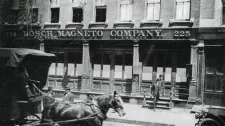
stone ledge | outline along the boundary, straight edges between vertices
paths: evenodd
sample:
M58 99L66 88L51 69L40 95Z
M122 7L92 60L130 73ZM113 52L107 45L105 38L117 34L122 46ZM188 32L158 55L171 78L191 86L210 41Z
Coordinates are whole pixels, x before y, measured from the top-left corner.
M191 20L180 20L170 19L169 26L169 27L176 26L185 26L192 27L194 23L194 18L189 19Z
M65 28L68 29L82 29L84 25L83 22L79 23L67 22L66 23Z
M44 29L59 29L61 26L61 22L58 23L54 23L44 22Z
M101 27L106 28L108 27L108 21L104 22L98 22L90 21L89 24L89 28L103 28Z
M134 26L134 21L130 20L126 21L114 21L114 25L113 26L114 28L121 27L126 27L133 28Z
M156 21L142 20L141 19L140 27L161 27L163 24L163 20L159 19L161 20Z

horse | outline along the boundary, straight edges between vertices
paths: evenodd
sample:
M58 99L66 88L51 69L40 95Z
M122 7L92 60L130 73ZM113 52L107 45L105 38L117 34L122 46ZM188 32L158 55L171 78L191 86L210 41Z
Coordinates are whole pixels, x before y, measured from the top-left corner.
M107 113L110 108L114 109L120 116L124 116L126 114L124 111L123 102L120 96L119 97L115 91L113 95L102 95L94 97L91 97L91 100L88 100L85 102L72 103L64 102L59 101L54 103L48 107L44 108L42 115L41 123L46 123L45 119L49 119L53 121L53 122L69 120L77 119L81 119L89 116L94 114L94 113L98 114L92 119L87 121L71 122L65 125L66 126L72 126L78 124L80 125L78 126L102 126L103 122L107 117Z

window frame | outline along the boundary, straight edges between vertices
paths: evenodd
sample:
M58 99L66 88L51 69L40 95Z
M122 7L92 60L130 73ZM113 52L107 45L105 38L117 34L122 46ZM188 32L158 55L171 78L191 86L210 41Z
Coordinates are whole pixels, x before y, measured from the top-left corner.
M80 7L72 7L72 23L82 23L84 20L84 9ZM79 22L74 22L74 10L76 9L81 9L82 10L82 14L81 21Z
M95 22L106 22L107 20L107 7L105 6L95 6ZM105 9L105 21L97 21L97 9Z
M191 19L191 0L176 0L175 5L175 20L180 21L190 21ZM182 19L178 19L177 16L177 3L186 3L184 2L189 2L190 6L189 7L189 15L188 19L184 19L183 17L185 16L182 14ZM184 6L183 4L182 13L184 12Z
M51 14L50 18L50 22L53 23L59 23L60 21L60 8L58 7L54 8L52 8L50 9L51 13L49 14ZM59 13L58 14L58 22L52 22L52 9L58 9Z
M161 17L161 0L154 0L151 2L148 1L150 0L146 0L145 9L145 20L150 21L160 21ZM158 4L159 4L159 10L158 14L159 14L158 20L155 19L151 20L148 19L148 5L151 4L155 4L153 5ZM159 2L158 3L158 1L159 1Z
M120 0L118 10L119 10L118 13L119 11L119 16L118 17L119 21L126 22L131 22L133 18L133 0L123 0L125 1ZM121 18L121 5L131 5L131 16L129 21L129 19L123 20ZM126 9L126 11L127 11L127 10Z

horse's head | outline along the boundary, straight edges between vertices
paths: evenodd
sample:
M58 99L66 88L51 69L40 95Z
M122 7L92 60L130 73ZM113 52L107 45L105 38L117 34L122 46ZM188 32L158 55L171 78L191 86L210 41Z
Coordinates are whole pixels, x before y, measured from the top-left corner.
M123 101L121 97L117 95L117 93L118 92L114 91L113 97L110 102L111 103L109 103L111 108L113 109L117 112L118 112L120 116L123 116L127 113L124 112Z

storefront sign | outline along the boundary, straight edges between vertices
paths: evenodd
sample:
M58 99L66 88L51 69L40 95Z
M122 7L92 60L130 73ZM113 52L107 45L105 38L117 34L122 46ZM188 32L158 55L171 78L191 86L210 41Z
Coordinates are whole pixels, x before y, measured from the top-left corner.
M194 37L195 39L195 34L192 34L192 31L189 29L185 30L163 29L84 29L80 30L33 30L21 31L22 30L15 31L6 31L4 36L6 37L4 38L18 38L29 39L50 40L148 40L157 39L155 40L162 39L181 39L179 38L186 39L190 39Z

